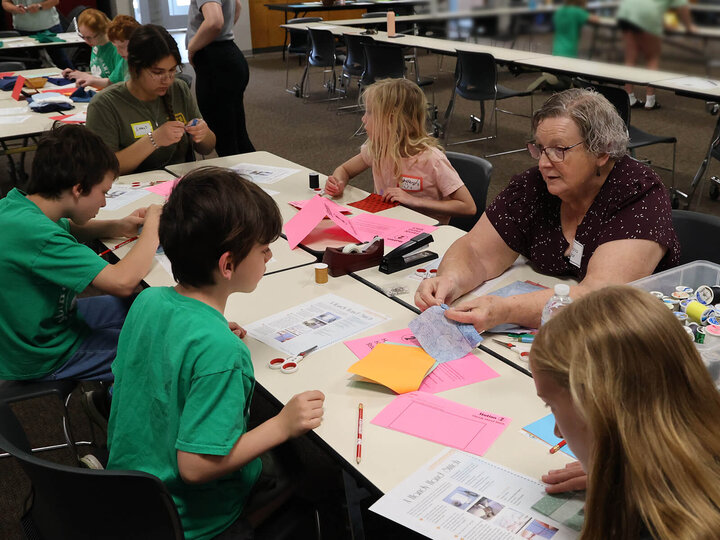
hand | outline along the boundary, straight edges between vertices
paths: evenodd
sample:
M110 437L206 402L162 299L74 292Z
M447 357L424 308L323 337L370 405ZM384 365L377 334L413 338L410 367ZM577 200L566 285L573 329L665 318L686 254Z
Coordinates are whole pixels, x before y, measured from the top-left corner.
M27 7L23 6L13 5L13 7L7 11L11 12L9 13L18 14L25 14L27 11Z
M330 175L327 179L324 189L327 194L333 197L338 197L342 195L345 187L345 183L335 177Z
M39 4L33 4L26 7L26 8L29 13L36 13L41 10L41 8Z
M383 201L388 202L396 202L403 205L408 206L410 205L414 197L408 193L401 188L397 187L393 187L386 190L382 197Z
M242 339L243 338L247 335L247 331L238 324L236 322L230 321L229 322L229 327L232 332L240 338Z
M154 139L157 145L163 147L169 146L178 142L185 134L185 127L183 123L179 121L167 121L154 131L153 134Z
M547 493L559 493L569 491L587 490L587 475L579 461L575 461L566 465L564 469L551 470L546 474L542 476L542 481L549 485L545 487Z
M140 208L118 221L119 225L116 235L129 238L137 235L139 228L145 222L146 208Z
M446 310L445 315L447 318L461 323L471 323L479 333L481 333L502 323L507 322L502 305L503 299L495 296L485 295L463 303L458 306Z
M423 311L432 306L451 303L458 295L455 291L455 281L450 277L442 275L437 277L423 280L416 291L414 299L416 306Z
M323 393L318 390L314 390L301 393L293 396L276 417L280 423L284 434L289 438L297 437L319 426L323 415L323 405L325 397Z
M200 119L194 119L198 121L193 127L188 124L184 126L185 131L189 134L193 142L197 144L202 142L209 133L209 129L208 125L204 120Z
M98 78L91 74L77 71L69 78L73 78L77 87L84 87L89 85L91 86L95 86L95 80Z
M74 70L73 68L66 68L62 70L62 76L67 79L75 79L78 75L82 74L82 72Z

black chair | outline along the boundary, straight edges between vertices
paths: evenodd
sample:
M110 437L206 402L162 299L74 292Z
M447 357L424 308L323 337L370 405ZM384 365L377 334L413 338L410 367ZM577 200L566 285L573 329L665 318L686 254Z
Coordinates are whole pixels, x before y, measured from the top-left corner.
M648 162L648 163L657 168L664 170L671 171L672 186L675 186L675 172L676 150L677 138L670 136L661 136L650 134L631 125L631 109L627 92L623 88L601 85L593 85L592 87L599 93L603 95L616 109L627 127L629 136L628 149L635 158L635 149L656 144L672 144L673 149L672 158L672 167L662 166Z
M366 61L364 43L372 42L373 40L368 36L352 34L344 34L343 37L346 44L347 52L342 68L341 79L341 84L345 90L345 96L347 96L347 91L351 85L353 78L357 78L359 87L361 78L366 66ZM338 108L338 114L342 111L347 112L356 112L362 109L359 104L357 105L347 106ZM358 99L360 94L358 93Z
M310 86L309 82L310 76L310 66L323 68L323 85L326 87L329 94L335 94L338 77L336 71L336 67L342 65L345 59L344 55L339 55L336 50L335 38L332 32L328 30L310 28L308 29L310 40L310 49L301 85L306 102L307 102L310 95ZM326 101L336 99L336 96L318 101ZM326 77L330 73L330 80Z
M495 59L491 54L457 50L456 81L445 115L445 120L443 128L445 146L470 143L497 138L498 133L497 124L497 113L501 112L507 114L532 117L533 107L532 91L516 91L501 85L497 84L497 71ZM481 133L485 124L485 101L492 101L492 108L491 113L494 118L494 134L472 139L457 142L449 143L449 129L457 95L468 100L480 102L480 117L471 114L471 131ZM498 101L516 97L525 97L530 95L530 115L522 115L496 107ZM507 154L526 150L522 148L493 154L487 157Z
M26 64L20 61L0 61L0 72L13 72L27 69Z
M712 239L720 236L720 217L697 212L675 209L672 213L673 226L681 245L681 251L679 265L698 260L706 260L720 265L720 244Z
M450 163L457 172L470 192L476 205L476 214L473 216L452 216L448 224L469 232L485 211L487 194L493 168L492 164L488 161L477 156L453 152L447 152L446 155Z
M361 87L369 86L379 79L392 78L405 78L405 63L402 48L398 46L388 45L378 43L371 41L363 43L366 62L365 69L361 76L360 83Z
M307 58L310 47L309 34L306 28L287 28L286 30L289 35L289 42L285 50L286 76L286 91L293 94L297 97L301 96L302 83L295 84L291 89L289 86L289 69L290 55L295 55L298 59L298 65L301 65L302 60ZM302 17L288 20L286 24L303 24L323 21L322 17Z

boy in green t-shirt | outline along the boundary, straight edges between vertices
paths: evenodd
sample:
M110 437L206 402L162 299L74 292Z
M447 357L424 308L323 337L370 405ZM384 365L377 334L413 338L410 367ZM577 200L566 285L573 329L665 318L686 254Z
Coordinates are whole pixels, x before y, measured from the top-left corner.
M131 308L120 336L117 359L113 365L115 387L108 430L109 469L136 469L156 475L166 484L177 506L187 539L205 539L253 523L253 507L264 490L257 481L263 467L259 455L320 425L325 397L318 389L295 395L277 416L248 431L249 410L255 381L249 350L240 338L245 332L222 316L230 293L254 291L265 270L265 265L272 255L269 244L279 236L283 222L277 205L262 189L228 169L209 167L190 172L177 184L163 210L160 225L160 239L178 285L171 287L153 287L140 293Z
M99 220L93 219L105 202L105 197L118 173L119 166L114 154L97 135L81 126L65 125L55 128L41 139L33 162L31 175L24 192L16 188L0 201L0 325L0 379L18 380L39 379L113 380L110 365L115 357L119 333L130 302L125 297L131 296L151 266L158 243L159 204L139 210L120 220ZM143 230L130 252L118 264L110 264L81 242L96 238L135 236L143 223ZM112 296L93 296L76 300L76 295L90 285Z

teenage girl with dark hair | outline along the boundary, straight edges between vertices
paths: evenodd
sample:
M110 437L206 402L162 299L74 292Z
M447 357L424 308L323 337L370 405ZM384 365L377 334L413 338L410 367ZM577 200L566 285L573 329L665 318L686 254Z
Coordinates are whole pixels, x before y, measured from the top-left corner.
M203 119L187 84L175 77L180 71L181 59L176 42L164 28L156 25L143 25L133 32L128 45L128 66L130 78L127 82L110 87L94 97L88 108L87 127L97 133L115 152L120 165L120 174L160 169L169 164L181 163L192 159L191 149L205 155L214 150L216 138Z

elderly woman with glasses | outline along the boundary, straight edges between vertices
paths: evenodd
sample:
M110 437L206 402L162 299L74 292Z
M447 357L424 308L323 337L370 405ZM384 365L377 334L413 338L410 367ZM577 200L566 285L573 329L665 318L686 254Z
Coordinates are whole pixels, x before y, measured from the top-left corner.
M160 169L167 165L185 162L194 159L193 150L203 155L209 154L215 147L216 137L203 119L187 84L175 76L181 72L181 59L176 42L164 27L148 24L135 29L129 41L127 61L130 78L126 82L112 86L102 91L91 100L87 113L87 127L99 135L116 154L120 165L120 174Z
M423 281L415 294L415 303L422 309L442 303L448 304L484 282L501 274L522 254L538 272L553 275L574 277L580 282L569 291L573 298L605 285L626 283L678 264L680 246L672 226L670 200L658 175L649 168L626 155L628 136L624 123L612 105L602 95L590 90L572 89L553 95L533 116L534 141L527 146L531 156L538 160L538 165L513 178L487 209L473 229L453 244L445 255L435 278ZM459 304L445 313L449 319L473 324L479 332L507 322L538 328L543 307L553 293L549 289L507 298L484 296Z

